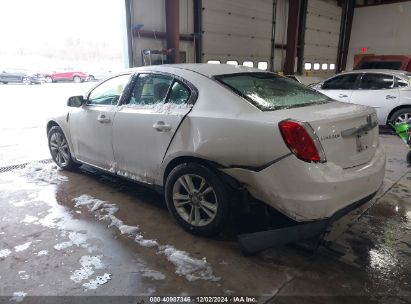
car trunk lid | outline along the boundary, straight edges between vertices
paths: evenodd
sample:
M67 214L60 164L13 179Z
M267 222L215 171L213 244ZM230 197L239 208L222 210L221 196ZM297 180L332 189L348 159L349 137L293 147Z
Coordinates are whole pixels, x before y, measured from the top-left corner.
M327 161L343 168L348 168L358 166L369 162L374 155L378 145L378 128L377 117L374 109L369 107L337 102L331 102L331 103L300 108L296 108L289 112L290 118L308 123L312 127L322 146Z

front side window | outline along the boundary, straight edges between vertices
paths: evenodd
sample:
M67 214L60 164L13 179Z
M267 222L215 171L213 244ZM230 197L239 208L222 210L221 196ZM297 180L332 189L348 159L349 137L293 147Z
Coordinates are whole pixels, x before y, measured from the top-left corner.
M260 109L265 111L297 107L319 103L325 103L331 100L324 95L305 86L300 84L293 80L270 73L241 73L239 74L233 74L216 76L215 79Z
M324 82L322 89L327 90L350 90L354 89L358 74L345 74L347 75L343 75L335 77Z
M173 78L164 75L150 74L139 74L136 84L131 94L129 104L145 106L165 103L170 87L173 81Z
M106 81L97 87L89 94L87 102L88 105L116 105L125 87L128 83L130 79L130 75L128 74L126 75L121 75L110 79Z
M379 74L365 73L361 79L361 80L359 88L363 90L373 90L390 89L394 88L394 77L391 75Z

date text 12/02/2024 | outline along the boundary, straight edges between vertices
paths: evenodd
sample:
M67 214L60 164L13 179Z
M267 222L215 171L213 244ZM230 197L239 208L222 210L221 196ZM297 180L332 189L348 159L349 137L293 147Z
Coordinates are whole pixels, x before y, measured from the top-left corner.
M256 297L240 296L215 296L217 297L209 296L197 296L193 297L187 296L172 296L168 297L166 296L162 297L159 296L155 297L150 297L149 300L150 303L161 303L159 302L168 303L189 303L193 302L202 303L256 303L257 301ZM138 304L144 304L144 300L143 303Z

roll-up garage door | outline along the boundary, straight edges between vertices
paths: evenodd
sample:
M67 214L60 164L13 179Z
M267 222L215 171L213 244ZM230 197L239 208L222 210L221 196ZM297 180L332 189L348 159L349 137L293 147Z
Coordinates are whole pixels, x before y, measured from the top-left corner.
M203 44L203 62L207 62L211 60L219 61L222 63L229 61L233 63L243 64L244 61L248 62L252 62L254 67L257 67L258 63L265 62L269 66L271 51L272 23L273 0L202 0L203 12L202 16Z
M326 77L335 73L335 69L336 65L341 21L342 9L337 4L337 0L309 0L308 2L306 22L305 40L304 49L304 70L310 74L322 77Z

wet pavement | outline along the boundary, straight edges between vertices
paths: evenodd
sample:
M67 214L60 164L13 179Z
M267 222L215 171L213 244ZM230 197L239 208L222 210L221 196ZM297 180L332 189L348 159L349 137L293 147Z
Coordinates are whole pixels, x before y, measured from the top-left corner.
M336 222L326 237L326 244L313 253L293 244L271 249L252 257L243 257L233 233L227 232L215 238L194 237L181 229L170 216L160 195L148 189L99 172L86 167L77 172L60 171L52 164L32 164L23 169L0 173L0 301L30 301L31 296L151 296L206 296L227 295L258 296L260 302L277 303L327 303L332 300L339 303L409 303L411 299L411 172L405 163L406 147L397 137L382 134L381 141L387 152L387 171L383 188L375 199Z

